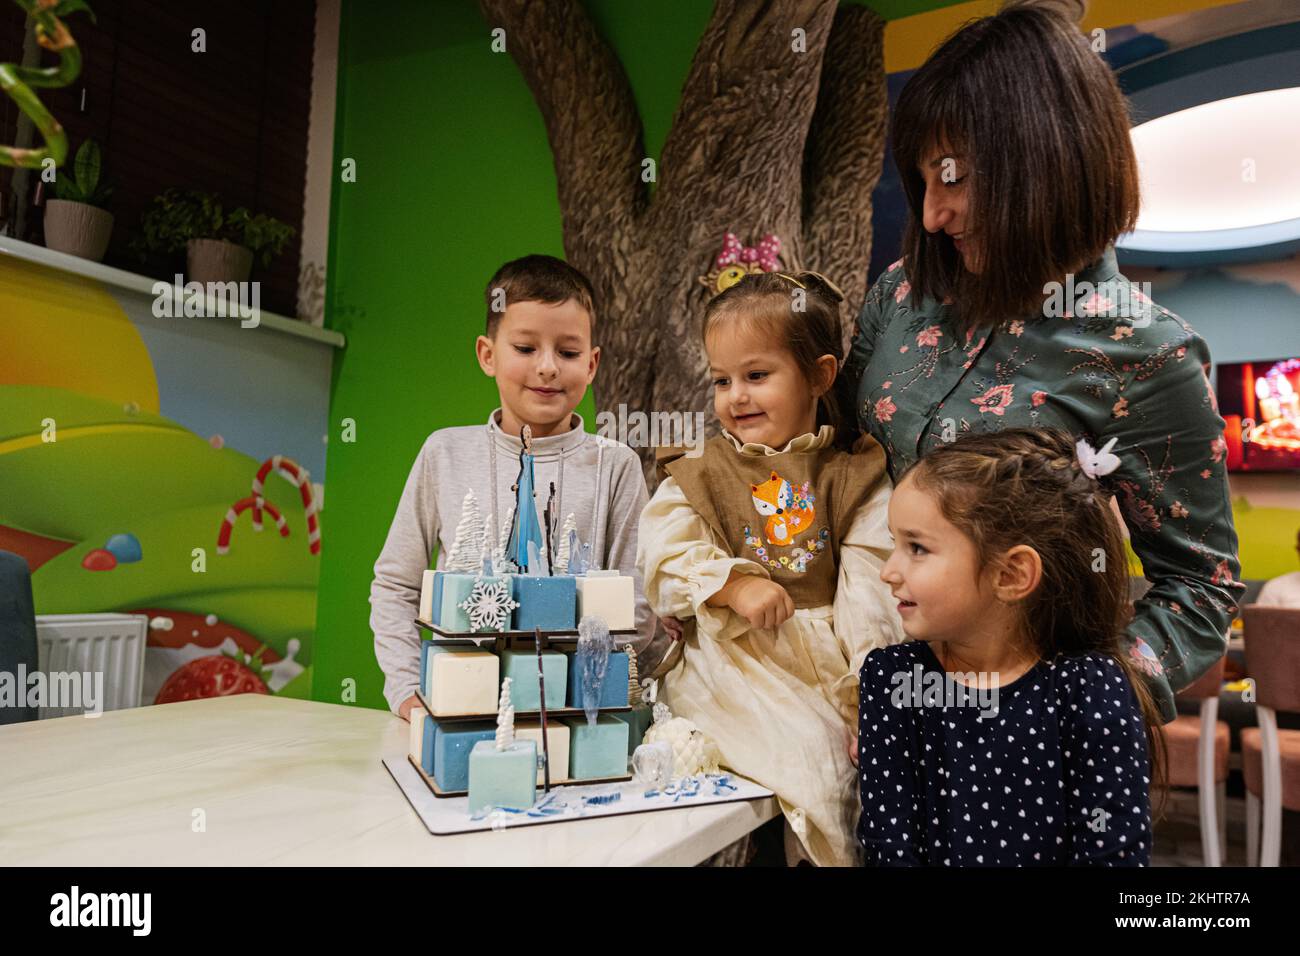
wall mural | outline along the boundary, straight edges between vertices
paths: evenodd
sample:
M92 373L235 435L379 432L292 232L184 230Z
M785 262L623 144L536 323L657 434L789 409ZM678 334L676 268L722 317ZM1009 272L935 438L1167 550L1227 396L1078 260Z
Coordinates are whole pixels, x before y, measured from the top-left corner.
M0 351L0 547L28 559L37 614L126 612L150 615L143 702L158 703L246 691L308 697L318 575L331 347L264 329L243 329L236 319L157 318L151 297L5 256L0 257L0 315L5 315L5 348Z

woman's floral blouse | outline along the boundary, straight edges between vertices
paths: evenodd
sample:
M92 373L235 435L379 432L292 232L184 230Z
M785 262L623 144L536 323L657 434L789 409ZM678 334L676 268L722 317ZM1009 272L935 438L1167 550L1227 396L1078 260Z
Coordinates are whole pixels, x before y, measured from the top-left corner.
M1229 498L1223 425L1206 373L1211 360L1205 343L1182 319L1159 306L1118 272L1113 248L1066 286L1053 316L1028 316L999 331L988 327L961 336L950 327L948 306L929 300L916 303L900 261L891 266L868 293L837 388L856 410L860 425L884 445L893 477L931 449L967 433L1015 427L1060 427L1098 448L1114 437L1120 467L1102 482L1118 498L1135 550L1153 587L1139 602L1128 630L1132 660L1145 675L1166 721L1175 717L1173 693L1192 682L1224 654L1228 629L1243 589Z

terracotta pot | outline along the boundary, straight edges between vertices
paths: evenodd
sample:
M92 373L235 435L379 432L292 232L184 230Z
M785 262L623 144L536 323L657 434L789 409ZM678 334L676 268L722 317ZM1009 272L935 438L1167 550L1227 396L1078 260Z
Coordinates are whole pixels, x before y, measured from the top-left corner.
M105 210L84 203L66 200L48 199L45 203L44 223L45 243L47 248L97 262L102 260L110 241L114 219L113 215Z
M253 253L245 247L224 240L202 239L192 239L187 242L187 282L197 282L205 284L209 282L244 282L248 280L253 262Z

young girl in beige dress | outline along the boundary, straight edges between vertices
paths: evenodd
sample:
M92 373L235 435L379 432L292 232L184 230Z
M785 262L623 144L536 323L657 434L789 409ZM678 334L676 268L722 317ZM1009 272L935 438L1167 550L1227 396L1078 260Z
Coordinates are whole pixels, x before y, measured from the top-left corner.
M648 602L656 614L687 622L675 663L664 673L660 697L676 715L691 720L718 745L722 765L775 791L787 821L787 857L805 856L818 865L853 865L857 860L854 832L858 811L855 773L849 754L857 735L857 672L868 651L903 639L895 605L878 575L891 550L887 528L888 485L883 449L868 436L853 453L836 448L831 390L842 356L838 289L816 273L759 273L745 277L709 302L702 326L722 435L709 441L698 457L660 452L661 483L640 518L638 560Z

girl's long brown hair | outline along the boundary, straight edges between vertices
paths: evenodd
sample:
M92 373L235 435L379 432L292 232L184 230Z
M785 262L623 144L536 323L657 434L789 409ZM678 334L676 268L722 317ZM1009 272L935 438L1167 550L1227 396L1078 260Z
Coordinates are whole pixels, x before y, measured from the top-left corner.
M931 451L901 474L898 484L911 479L917 488L933 495L944 517L975 544L981 569L994 563L1013 546L1029 545L1041 556L1043 577L1038 588L1018 606L1021 614L1020 641L1042 660L1093 653L1109 656L1118 663L1134 690L1144 718L1153 785L1162 809L1165 795L1167 758L1161 715L1150 692L1128 655L1121 639L1131 614L1126 553L1123 538L1107 494L1078 464L1074 437L1062 430L1025 428L965 436Z

